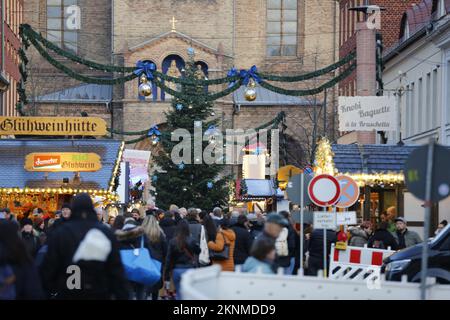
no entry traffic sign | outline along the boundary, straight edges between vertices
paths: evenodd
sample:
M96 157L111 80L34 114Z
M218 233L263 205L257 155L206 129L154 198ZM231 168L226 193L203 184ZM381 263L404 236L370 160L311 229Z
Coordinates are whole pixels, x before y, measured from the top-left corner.
M318 206L322 207L326 207L334 205L338 201L340 197L341 192L340 185L337 179L330 175L324 174L323 175L319 175L313 178L309 184L308 189L308 194L312 202Z
M335 179L337 179L340 185L341 191L341 195L339 200L336 204L336 207L341 208L347 208L352 206L359 199L360 191L359 187L355 181L351 177L345 176L339 176Z

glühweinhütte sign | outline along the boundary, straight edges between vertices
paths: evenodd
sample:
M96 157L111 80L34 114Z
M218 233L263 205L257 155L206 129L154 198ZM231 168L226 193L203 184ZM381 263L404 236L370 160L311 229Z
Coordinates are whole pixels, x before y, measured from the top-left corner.
M339 97L339 105L338 109L339 113L339 130L344 132L347 131L370 131L374 130L381 131L395 131L397 128L397 120L396 101L395 97L383 96L359 96L357 97Z
M35 135L78 136L103 136L107 134L106 123L103 119L92 117L0 117L0 135Z
M25 170L32 172L92 172L99 171L102 167L100 160L100 156L94 153L31 153L26 156L25 163Z

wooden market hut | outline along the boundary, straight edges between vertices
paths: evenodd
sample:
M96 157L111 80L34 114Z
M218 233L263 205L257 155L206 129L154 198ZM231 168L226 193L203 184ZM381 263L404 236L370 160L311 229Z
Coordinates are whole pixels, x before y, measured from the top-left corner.
M106 203L117 201L116 189L117 185L117 177L120 173L120 163L124 146L123 142L114 140L100 139L58 140L38 139L34 140L26 139L1 139L0 144L0 207L7 207L16 214L20 214L38 207L51 215L60 208L63 203L69 201L75 194L83 192L88 193L93 197L98 197ZM101 167L97 172L34 172L25 170L26 156L33 153L51 153L56 154L63 153L96 153L100 158Z

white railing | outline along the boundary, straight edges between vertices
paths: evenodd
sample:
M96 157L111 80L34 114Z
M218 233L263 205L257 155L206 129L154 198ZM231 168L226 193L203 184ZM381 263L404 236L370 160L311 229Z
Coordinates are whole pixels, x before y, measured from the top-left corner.
M254 274L235 272L221 272L219 265L206 268L194 269L187 272L183 275L181 283L181 294L183 299L188 300L369 300L413 300L420 299L419 283L408 283L405 278L400 282L385 281L383 276L379 280L367 279L363 281L347 281L342 279L334 280L319 276L315 277L301 275L297 276L285 276L280 273L276 275ZM437 285L434 279L428 279L427 299L435 300L450 299L450 285Z

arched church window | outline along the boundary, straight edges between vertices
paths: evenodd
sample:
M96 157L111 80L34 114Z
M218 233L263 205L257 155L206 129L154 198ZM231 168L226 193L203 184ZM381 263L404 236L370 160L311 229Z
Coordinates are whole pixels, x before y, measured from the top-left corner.
M183 70L184 70L185 64L184 60L178 55L173 54L168 56L163 60L162 67L162 72L167 75L172 77L181 78ZM173 90L180 91L181 87L177 83L165 81L165 85ZM161 89L161 100L163 101L167 100L171 100L172 96Z

